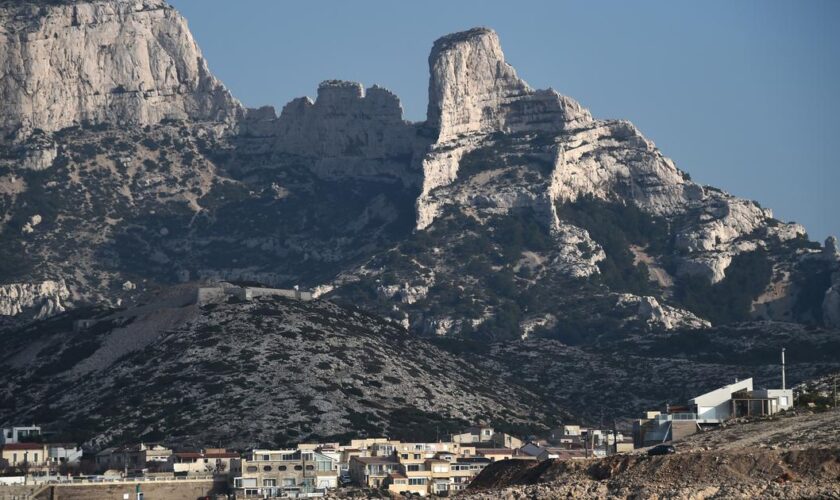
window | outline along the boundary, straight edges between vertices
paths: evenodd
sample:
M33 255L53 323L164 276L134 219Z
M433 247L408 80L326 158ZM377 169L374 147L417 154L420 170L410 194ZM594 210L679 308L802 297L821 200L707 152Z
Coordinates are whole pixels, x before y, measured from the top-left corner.
M295 480L294 478L287 478L283 479L283 486L286 487L293 487L296 485Z
M307 464L306 466L306 470L309 471L315 470L315 466L310 464Z
M247 472L254 473L258 471L258 468L259 467L251 465L253 466L247 466L246 469Z
M416 471L420 471L422 470L421 465L417 464L411 464L406 466L407 470L407 471L416 472Z
M313 456L312 453L306 453L302 454L302 459L306 461L310 461L313 460Z
M39 462L38 458L38 453L34 453L34 462L37 463Z
M448 471L448 467L446 465L440 464L436 464L438 465L433 465L433 472L446 472Z
M303 470L303 467L300 465L295 465L294 468L294 470L299 471Z
M405 453L401 455L401 458L404 459L408 459L409 455L406 453Z
M409 478L408 480L408 484L411 485L425 485L427 482L426 478Z
M206 457L203 461L205 464L208 463L208 459Z
M264 479L263 482L263 486L268 487L276 487L276 479Z
M240 488L257 487L257 478L237 478L233 481L236 487Z
M787 396L781 396L780 399L780 405L783 406L787 406L788 404L788 400Z
M413 457L416 461L416 459L420 459L421 458L421 454L413 454Z
M277 467L278 471L285 471L287 470L287 466L283 465L281 465Z
M269 461L270 459L270 455L266 454L262 455L262 460L265 461Z
M271 472L272 471L272 467L270 465L267 465L263 466L263 471L267 472Z

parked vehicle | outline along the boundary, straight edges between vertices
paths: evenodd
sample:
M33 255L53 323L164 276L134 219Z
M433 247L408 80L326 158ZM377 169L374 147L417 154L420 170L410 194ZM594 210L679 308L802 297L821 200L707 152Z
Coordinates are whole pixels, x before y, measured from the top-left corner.
M672 445L661 444L653 447L646 452L650 456L667 455L676 453L676 448Z

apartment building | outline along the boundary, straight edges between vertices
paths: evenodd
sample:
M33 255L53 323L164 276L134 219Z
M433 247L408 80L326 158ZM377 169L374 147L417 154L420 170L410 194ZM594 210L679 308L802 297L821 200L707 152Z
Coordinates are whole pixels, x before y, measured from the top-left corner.
M240 473L233 479L234 490L237 498L311 495L324 492L329 489L336 488L338 484L338 464L332 457L314 450L289 449L285 450L269 450L255 449L242 460L231 465Z
M173 453L168 460L166 470L173 472L177 476L224 474L229 473L232 469L231 462L240 458L240 454L223 449L214 448L198 451L182 451Z
M355 456L350 459L349 466L350 479L356 484L364 487L373 488L380 488L386 486L388 482L390 474L399 472L400 464L395 457L392 455L387 457L381 456L373 456L367 457Z
M423 496L430 495L441 495L462 490L490 463L490 459L482 457L460 457L451 452L437 452L434 457L420 460L412 458L407 459L399 458L398 471L389 474L387 486L389 492L393 495L415 494Z

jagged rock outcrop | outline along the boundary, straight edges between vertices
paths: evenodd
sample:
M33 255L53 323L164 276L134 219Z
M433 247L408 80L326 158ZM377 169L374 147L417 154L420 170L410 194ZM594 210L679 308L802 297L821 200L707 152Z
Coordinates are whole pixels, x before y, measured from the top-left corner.
M570 126L589 122L592 116L575 101L552 90L534 90L518 77L514 68L505 62L497 34L492 29L476 28L471 30L442 37L435 42L429 58L430 74L427 125L438 131L438 144L464 135L502 131L510 133L514 132L540 130L558 131Z
M37 319L47 318L65 310L64 303L71 295L64 281L47 280L40 283L31 284L25 283L20 283L0 285L0 316L16 316L28 311L32 311L32 316Z
M421 149L426 146L422 141L418 144L414 126L403 119L399 98L388 90L375 85L365 90L361 83L347 81L331 80L320 83L317 98L314 102L307 97L297 98L285 105L278 118L271 107L248 111L247 118L240 125L240 133L246 136L262 136L271 138L272 149L275 153L300 156L311 161L311 169L320 176L330 178L379 176L399 178L407 184L419 184L419 172L411 172L408 168L417 148Z
M772 212L751 201L738 199L725 192L695 184L630 123L622 120L597 121L575 101L551 91L533 91L504 60L497 35L490 29L479 28L443 37L436 42L429 60L430 68L428 127L438 131L438 138L423 160L423 190L417 202L417 229L425 229L449 206L481 219L482 214L498 214L525 207L544 215L546 225L559 228L556 206L586 196L621 204L632 204L650 214L671 220L675 226L675 246L679 254L679 275L701 275L713 283L721 281L734 256L757 249L767 237L784 241L805 236L805 229L795 224L783 224L773 219ZM464 173L464 165L479 155L481 164Z
M437 140L423 160L423 191L417 203L417 227L422 230L433 221L440 209L440 202L430 199L432 190L456 180L460 159L479 145L481 137L496 132L508 133L542 131L557 132L591 122L591 115L575 101L552 90L533 90L517 76L516 72L505 60L497 34L491 29L477 28L443 37L435 42L429 58L430 75L427 126L436 132Z
M0 82L0 127L24 137L34 130L54 131L80 123L153 124L165 119L209 120L224 123L236 118L241 111L240 105L211 73L183 18L163 0L93 0L62 4L28 1L0 6L0 66L3 75Z
M621 294L616 303L616 308L634 311L627 319L635 319L644 323L647 327L664 330L685 329L700 329L712 327L710 322L699 317L689 311L662 304L654 297L648 296L638 296L630 294Z

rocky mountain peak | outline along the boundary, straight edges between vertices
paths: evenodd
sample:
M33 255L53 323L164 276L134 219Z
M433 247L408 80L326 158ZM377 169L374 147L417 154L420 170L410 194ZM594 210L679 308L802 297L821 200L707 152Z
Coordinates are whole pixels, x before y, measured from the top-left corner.
M241 106L211 73L183 17L163 0L93 0L72 2L36 2L0 3L0 64L4 69L4 77L0 83L0 127L26 138L32 130L54 131L84 123L105 123L141 125L155 124L165 119L229 122L241 113Z
M514 68L505 61L498 35L493 30L481 27L441 37L434 44L429 58L430 74L428 116L427 124L439 131L438 142L474 133L545 129L558 131L571 121L589 121L592 117L574 101L549 90L534 91L519 77Z

